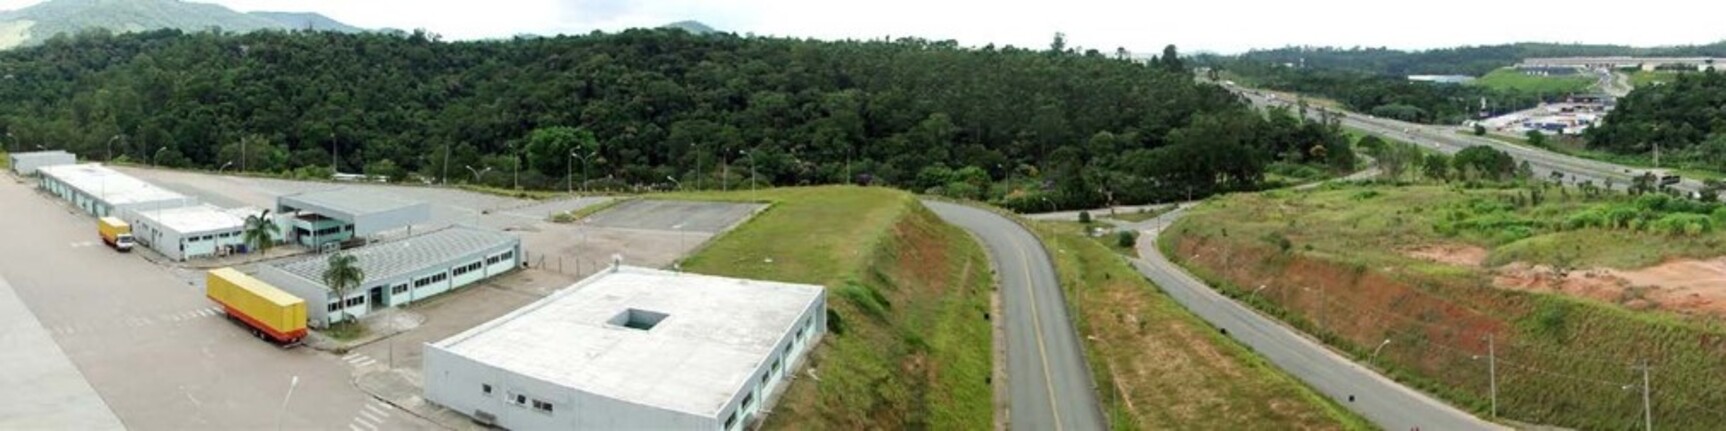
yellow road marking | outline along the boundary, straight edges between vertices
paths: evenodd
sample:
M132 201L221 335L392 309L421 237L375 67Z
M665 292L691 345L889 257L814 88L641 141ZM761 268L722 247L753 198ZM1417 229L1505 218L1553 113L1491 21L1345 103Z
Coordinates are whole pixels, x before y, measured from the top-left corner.
M1021 258L1026 278L1026 290L1030 298L1034 328L1034 332L1042 362L1042 369L1045 379L1046 388L1055 425L1057 431L1063 428L1053 389L1052 378L1047 357L1046 347L1040 322L1040 314L1032 287L1033 279L1030 269L1030 262L1024 249L1016 239L1011 242Z

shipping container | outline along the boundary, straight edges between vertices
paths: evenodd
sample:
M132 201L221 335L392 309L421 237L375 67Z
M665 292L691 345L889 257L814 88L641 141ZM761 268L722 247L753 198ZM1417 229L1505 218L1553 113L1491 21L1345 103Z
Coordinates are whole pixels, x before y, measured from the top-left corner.
M208 271L206 279L207 297L222 305L228 316L249 328L254 335L280 344L293 345L306 335L307 314L305 301L262 281L230 268L221 268Z

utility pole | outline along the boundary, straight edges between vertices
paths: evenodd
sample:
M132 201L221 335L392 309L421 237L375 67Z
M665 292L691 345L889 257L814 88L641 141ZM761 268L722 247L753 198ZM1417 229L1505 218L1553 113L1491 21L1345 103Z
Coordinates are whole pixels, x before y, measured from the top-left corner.
M1491 414L1496 419L1498 411L1497 389L1496 380L1495 347L1493 334L1488 333L1486 337L1488 345L1489 383L1490 398L1491 404Z
M440 183L447 185L447 174L449 165L450 153L450 144L446 142L445 146L443 166L442 173L440 177Z
M1645 431L1652 431L1652 423L1649 374L1651 367L1645 358L1640 365L1632 367L1640 369L1642 373L1642 392L1645 427Z
M247 171L248 165L248 160L247 145L249 140L249 136L243 136L241 139L241 145L242 145L240 158L241 160L241 167L240 169L242 172Z

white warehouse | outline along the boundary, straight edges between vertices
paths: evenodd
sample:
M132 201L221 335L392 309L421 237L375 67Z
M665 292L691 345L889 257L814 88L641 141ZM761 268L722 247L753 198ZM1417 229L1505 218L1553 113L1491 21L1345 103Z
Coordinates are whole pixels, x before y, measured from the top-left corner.
M259 265L254 276L306 301L308 325L321 328L349 317L362 317L374 310L411 303L511 271L518 265L521 250L520 239L502 231L462 225L456 225L427 233L391 241L375 243L343 252L356 257L356 264L365 274L364 280L340 299L323 281L322 275L328 268L328 254L320 254L297 259L279 260Z
M243 208L226 210L205 204L160 210L146 210L138 212L138 220L132 226L134 236L143 244L171 259L178 261L194 258L223 255L240 251L246 247L243 234L246 214L258 214L261 210ZM278 224L278 233L284 229L279 217L271 216L271 222Z
M38 187L71 203L87 213L97 217L115 216L135 225L138 221L137 211L157 211L197 204L196 199L173 192L113 170L99 164L75 164L40 167L37 171L41 177Z
M425 398L482 422L509 429L640 429L739 430L757 418L807 352L825 332L826 305L822 286L746 280L616 265L520 309L452 337L424 347Z
M43 151L20 153L12 153L8 155L10 168L17 174L23 176L33 175L41 168L51 166L70 165L76 163L76 156L63 150L53 150L51 151Z

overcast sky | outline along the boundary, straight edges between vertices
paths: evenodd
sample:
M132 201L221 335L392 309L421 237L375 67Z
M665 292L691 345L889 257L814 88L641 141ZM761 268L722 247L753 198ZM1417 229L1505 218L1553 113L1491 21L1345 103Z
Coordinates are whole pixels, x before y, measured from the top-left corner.
M1070 45L1109 51L1121 46L1136 52L1154 52L1173 42L1185 52L1206 51L1229 53L1290 45L1381 46L1406 49L1528 41L1632 44L1637 46L1708 43L1726 39L1726 3L1709 0L1667 1L1526 0L1372 1L1328 0L1177 0L1053 0L1031 1L1005 0L265 0L202 0L241 10L314 11L360 27L423 28L451 39L506 37L518 34L585 33L595 29L610 31L694 19L726 31L826 39L916 36L978 46L986 44L1045 47L1055 32L1066 32ZM27 6L40 0L0 0L0 9Z

